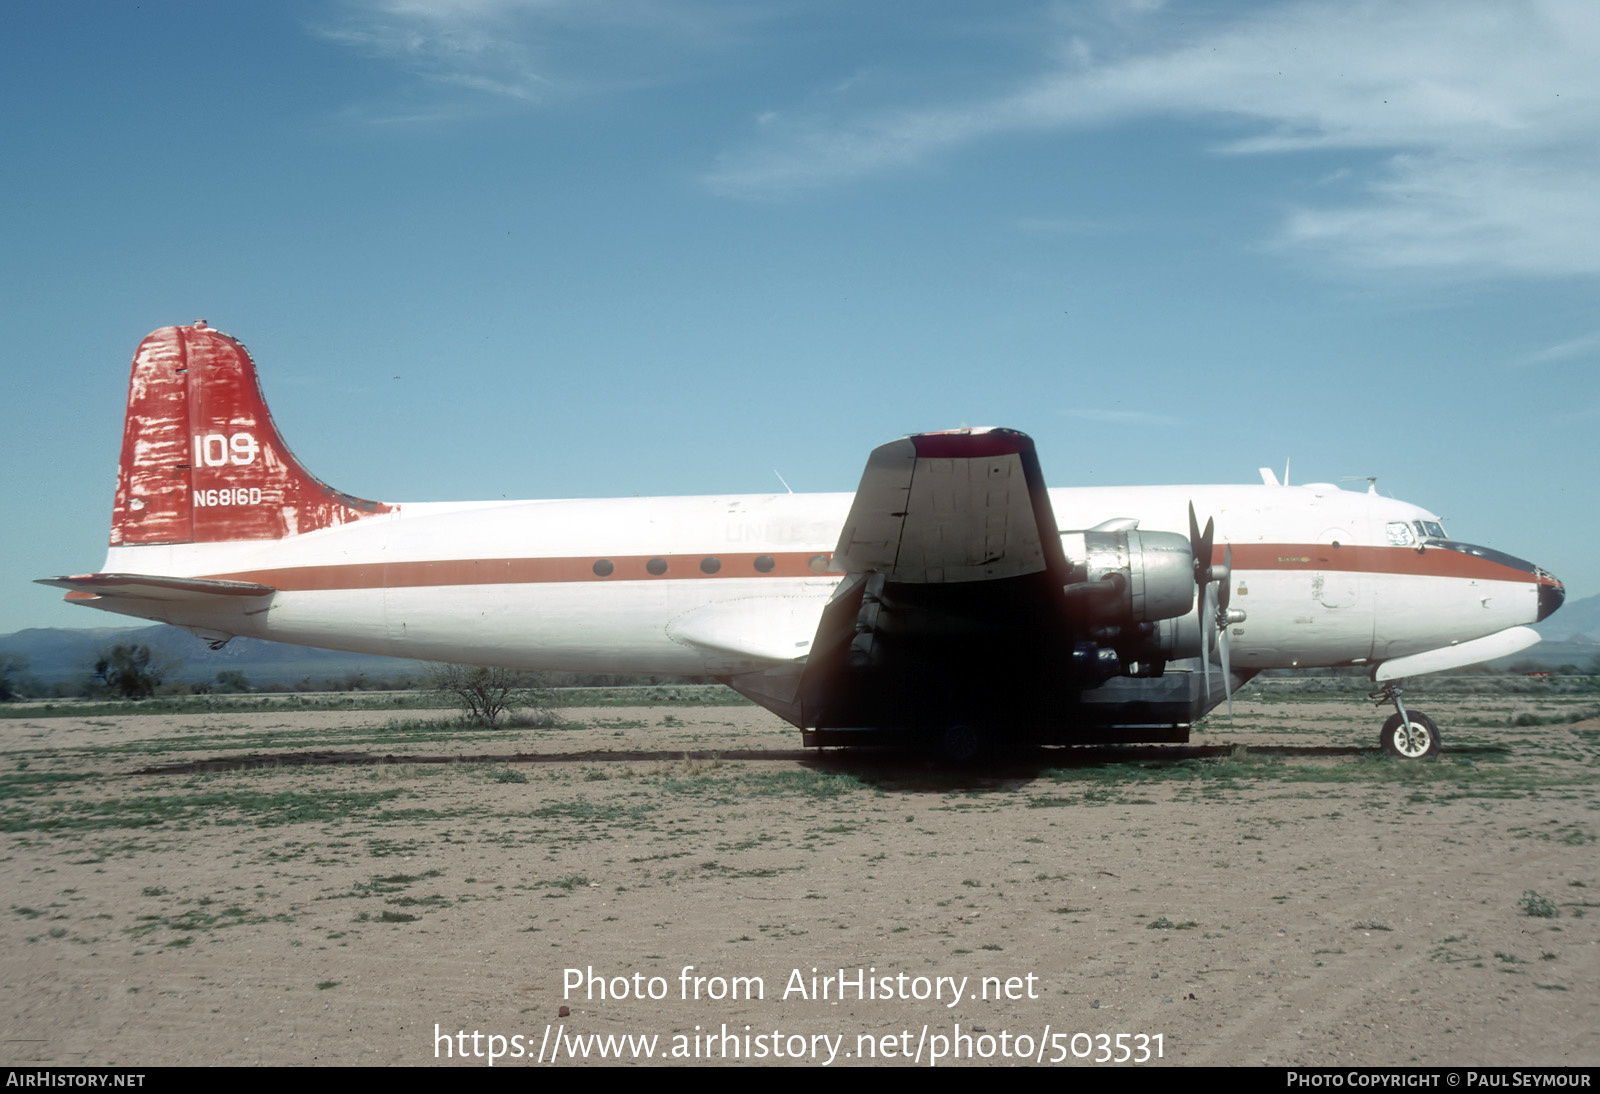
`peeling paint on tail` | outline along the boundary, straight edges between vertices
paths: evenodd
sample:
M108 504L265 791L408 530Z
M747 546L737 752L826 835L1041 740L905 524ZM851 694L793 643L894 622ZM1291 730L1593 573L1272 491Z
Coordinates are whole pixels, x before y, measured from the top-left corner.
M263 399L253 360L242 344L201 322L189 327L167 327L150 334L140 345L132 364L120 472L110 535L111 546L282 539L391 511L394 507L337 492L310 474L283 443Z

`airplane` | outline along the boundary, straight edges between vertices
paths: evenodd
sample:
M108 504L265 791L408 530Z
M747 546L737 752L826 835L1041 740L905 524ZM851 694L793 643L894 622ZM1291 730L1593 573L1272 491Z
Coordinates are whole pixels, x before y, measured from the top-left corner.
M241 343L201 322L152 332L134 355L108 555L101 572L47 579L75 603L181 626L218 647L237 636L398 657L523 669L690 675L715 678L800 728L805 746L875 743L925 745L957 762L1013 739L1045 744L1187 742L1193 724L1264 668L1364 666L1395 713L1381 727L1381 748L1406 760L1438 755L1439 727L1401 700L1402 679L1510 655L1539 641L1531 627L1562 605L1564 585L1536 564L1447 537L1439 517L1415 505L1327 484L1287 485L1262 468L1260 485L1047 489L1032 439L1009 428L970 428L910 435L872 450L856 493L381 504L340 493L317 480L291 453L269 415L252 357Z

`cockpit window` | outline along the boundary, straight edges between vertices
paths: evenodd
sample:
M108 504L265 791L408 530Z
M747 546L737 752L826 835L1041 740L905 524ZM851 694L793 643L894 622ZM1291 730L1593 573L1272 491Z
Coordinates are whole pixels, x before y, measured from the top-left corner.
M1443 540L1447 538L1446 533L1439 522L1429 521L1415 521L1414 526L1419 536L1425 540Z
M1413 546L1416 542L1411 526L1404 521L1388 522L1387 527L1388 544L1392 546Z

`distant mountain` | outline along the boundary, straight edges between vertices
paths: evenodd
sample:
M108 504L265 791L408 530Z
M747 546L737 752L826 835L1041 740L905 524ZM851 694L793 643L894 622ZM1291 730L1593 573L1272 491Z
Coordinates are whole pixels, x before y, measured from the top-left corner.
M1567 602L1548 619L1533 626L1546 641L1565 640L1580 636L1586 637L1600 644L1600 594L1579 600Z
M213 681L219 671L238 670L254 684L280 683L291 684L308 678L317 683L359 674L376 679L416 673L418 661L324 650L246 638L235 638L220 650L212 651L206 642L179 628L163 624L136 628L28 629L0 637L0 652L16 652L29 658L27 673L46 685L68 681L88 673L99 649L117 642L144 643L163 656L182 662L173 679L191 683Z

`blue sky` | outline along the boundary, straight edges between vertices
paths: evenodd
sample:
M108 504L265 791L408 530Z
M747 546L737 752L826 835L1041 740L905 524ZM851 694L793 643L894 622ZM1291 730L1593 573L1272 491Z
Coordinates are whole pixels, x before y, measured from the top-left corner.
M1591 2L1305 3L736 3L695 0L356 0L324 4L10 4L0 8L8 61L0 73L0 287L6 306L6 504L0 630L109 623L27 579L97 569L103 559L130 355L147 330L202 317L251 346L278 424L304 463L337 488L382 501L755 492L852 489L870 447L904 433L967 424L1009 425L1035 435L1052 485L1258 481L1256 467L1291 463L1294 482L1378 475L1380 490L1441 512L1454 535L1531 558L1558 573L1575 597L1600 593L1595 436L1600 426L1600 8Z

